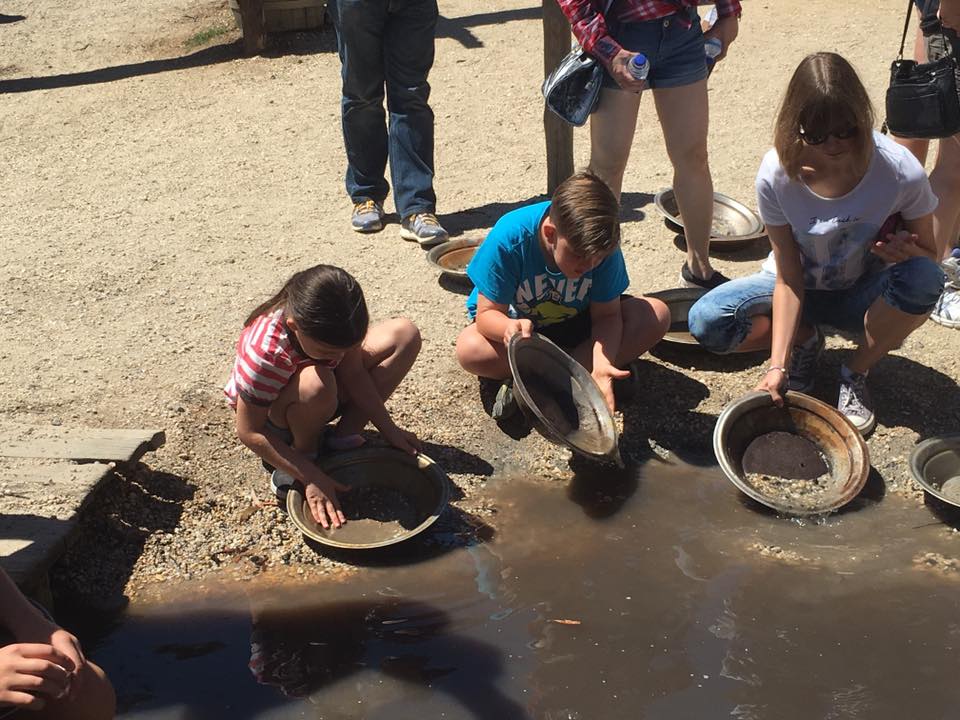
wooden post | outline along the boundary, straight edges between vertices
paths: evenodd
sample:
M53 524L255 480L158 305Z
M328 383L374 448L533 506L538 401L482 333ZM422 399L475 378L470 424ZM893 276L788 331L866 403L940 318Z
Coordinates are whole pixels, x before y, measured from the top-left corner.
M547 192L551 194L562 181L573 174L573 128L545 107L544 112L544 126L547 162ZM571 34L569 22L555 0L542 0L542 14L544 49L544 77L548 76L570 50L571 44Z
M245 55L252 56L264 50L266 43L263 22L263 0L238 0L241 14L244 50Z

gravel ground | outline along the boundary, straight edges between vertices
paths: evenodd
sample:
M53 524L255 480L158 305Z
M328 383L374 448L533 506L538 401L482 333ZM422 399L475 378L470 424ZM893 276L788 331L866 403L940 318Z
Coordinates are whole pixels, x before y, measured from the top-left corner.
M516 443L503 436L481 410L476 382L456 367L452 344L464 321L461 297L440 286L418 247L399 241L395 223L376 236L358 237L347 229L349 205L342 188L344 158L339 125L339 65L330 31L289 36L263 57L242 59L227 9L195 0L67 3L62 0L15 0L3 8L26 19L0 26L0 108L5 209L0 215L4 301L0 307L0 419L27 424L165 428L168 444L135 467L122 469L102 491L57 576L58 582L102 605L145 594L181 578L207 583L221 577L354 572L355 559L317 554L305 546L273 502L258 461L236 441L220 392L244 314L296 270L322 260L348 268L362 283L375 318L406 314L420 326L425 341L420 360L389 405L399 423L417 432L458 488L452 509L428 541L435 544L463 543L496 530L496 478L512 473L561 484L572 475L567 454L535 435ZM481 236L503 212L539 196L545 181L539 86L542 68L538 4L493 0L481 9L466 0L443 0L432 84L437 126L437 185L443 222L457 235ZM751 205L756 167L769 142L771 120L785 82L802 55L819 49L840 50L857 65L873 98L880 100L898 37L902 3L886 0L858 9L858 25L872 28L870 36L852 30L830 0L810 0L803 15L835 20L799 23L790 4L747 3L740 38L711 80L711 158L716 188ZM713 464L709 438L719 410L755 384L763 356L717 358L665 348L641 362L642 392L623 409L624 454L635 462L669 455L700 466ZM871 374L880 425L869 441L873 464L889 491L920 497L905 460L917 439L960 428L957 388L960 334L928 323ZM672 181L651 103L645 100L625 185L623 246L635 294L675 286L682 256L654 209L652 195ZM816 395L834 401L837 369L851 344L831 337ZM755 271L765 250L757 246L716 258L719 269L736 277ZM577 164L585 164L589 145L586 129L575 133ZM190 39L216 28L206 45Z

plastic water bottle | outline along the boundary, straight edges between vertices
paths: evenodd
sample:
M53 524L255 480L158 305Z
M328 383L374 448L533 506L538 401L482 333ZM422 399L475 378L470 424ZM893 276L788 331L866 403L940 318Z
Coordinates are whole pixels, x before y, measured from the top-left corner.
M628 63L628 70L635 80L645 80L649 74L650 64L646 56L639 52L638 54L634 55Z
M713 37L706 40L704 44L704 51L708 61L712 63L722 52L722 41L718 38Z
M706 40L704 44L704 50L707 64L711 66L715 63L717 57L721 54L723 46L721 39L713 37Z

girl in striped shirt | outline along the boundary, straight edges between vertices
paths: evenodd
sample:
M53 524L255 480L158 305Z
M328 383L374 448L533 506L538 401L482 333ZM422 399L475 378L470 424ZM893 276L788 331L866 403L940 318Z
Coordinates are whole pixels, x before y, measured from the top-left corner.
M280 496L296 479L304 484L306 500L316 521L324 528L341 526L345 521L336 493L345 489L322 471L314 462L322 448L340 450L358 447L365 441L359 433L370 420L392 445L413 454L421 448L416 435L395 425L383 404L411 368L422 346L418 329L407 319L397 318L369 327L368 310L358 281L342 269L324 264L294 274L278 293L255 309L248 317L237 344L234 367L224 393L235 411L238 438L259 456L271 474L272 487ZM326 432L328 422L339 416L338 424L330 433Z

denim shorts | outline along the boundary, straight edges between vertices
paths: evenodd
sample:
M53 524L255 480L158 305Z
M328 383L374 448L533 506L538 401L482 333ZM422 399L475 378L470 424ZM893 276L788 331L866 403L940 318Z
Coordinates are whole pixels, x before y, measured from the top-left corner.
M863 276L852 287L842 290L805 290L802 311L804 321L811 325L823 325L850 332L862 332L865 312L879 296L894 308L913 315L925 315L933 309L943 289L945 276L939 264L926 257L915 257L875 273ZM771 315L776 276L766 270L748 277L732 280L710 291L691 307L688 318L690 332L705 349L721 354L734 351L748 336L754 315Z
M648 86L653 89L686 86L705 79L708 74L703 35L696 10L685 11L692 22L690 28L684 28L680 21L680 13L653 20L622 24L614 30L613 37L627 51L645 53L650 63L650 70L647 79ZM606 72L602 86L617 89L620 85Z

